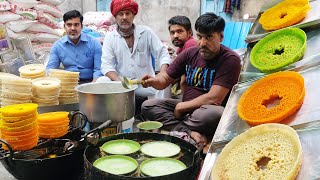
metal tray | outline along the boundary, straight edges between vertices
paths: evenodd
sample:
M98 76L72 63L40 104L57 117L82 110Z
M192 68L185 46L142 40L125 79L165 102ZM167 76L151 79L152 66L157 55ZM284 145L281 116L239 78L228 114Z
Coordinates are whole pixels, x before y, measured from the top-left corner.
M300 22L294 25L290 26L291 27L296 27L303 28L315 25L320 23L320 13L318 12L320 8L320 0L314 0L310 1L311 10L310 10L304 19ZM248 34L248 35L245 40L248 44L249 43L255 42L261 39L273 31L267 31L263 29L261 23L260 25L259 20L261 16L264 11L261 11L258 15L253 24L251 29Z
M320 120L315 123L308 123L301 125L292 127L297 130L302 147L303 156L302 159L303 159L301 168L297 178L297 180L314 179L320 179L320 159L319 155L320 149L320 145L317 140L320 138ZM207 155L205 159L203 167L198 180L209 180L211 175L212 168L217 158L225 146L231 140L226 140L228 141L213 142L210 147Z
M320 88L319 84L320 70L320 61L319 61L309 64L291 70L300 73L304 77L306 90L306 95L303 103L300 109L293 115L286 119L283 123L290 125L295 125L313 121L318 120L320 116L320 105L319 96ZM223 114L221 118L212 141L215 142L232 139L232 138L241 133L251 127L246 122L240 119L236 110L238 102L241 96L253 83L260 78L256 78L244 83L236 84L232 90L228 101Z
M317 62L320 58L320 53L318 48L320 47L320 26L314 26L307 29L305 29L305 31L307 35L307 47L305 52L303 58L299 61L283 68L280 70L286 70L296 68L308 63ZM253 47L249 47L244 55L244 63L242 67L242 73L241 71L239 82L244 82L252 78L258 77L264 75L264 73L261 73L257 68L253 67L250 61L250 55Z

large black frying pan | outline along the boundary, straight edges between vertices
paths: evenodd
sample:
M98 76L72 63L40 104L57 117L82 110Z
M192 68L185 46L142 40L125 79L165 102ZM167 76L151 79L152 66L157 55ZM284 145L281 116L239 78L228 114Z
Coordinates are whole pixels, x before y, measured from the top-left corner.
M63 139L51 139L39 144L34 149L30 151L20 152L14 152L8 143L0 139L2 146L5 145L9 147L9 151L5 151L0 149L0 160L3 165L14 177L18 179L29 180L58 180L62 179L75 180L81 179L83 176L83 169L84 165L83 160L83 154L88 142L87 136L95 132L99 132L111 124L111 120L106 122L97 128L85 134L82 129L85 125L87 121L86 117L82 112L77 112L71 116L70 126L73 127L75 115L79 114L82 115L85 121L84 123L80 123L80 127L71 129L66 136L63 137ZM54 147L58 147L57 151L51 152L57 155L57 156L53 158L51 157L41 156L34 158L23 158L24 154L29 154L38 150L43 149L54 149ZM70 142L77 145L76 147L72 148L65 152L61 152L59 151L64 150L64 146Z
M193 145L182 139L175 137L163 134L143 132L133 133L120 134L106 137L100 139L97 145L93 146L88 145L84 153L85 175L85 179L94 180L126 180L131 179L138 180L136 179L147 180L151 180L155 179L160 180L192 180L196 179L199 173L202 159L201 160L201 155L202 151L200 151ZM93 162L97 159L101 157L101 153L99 147L103 145L105 142L118 139L127 139L134 140L138 142L149 141L166 141L174 143L180 146L183 151L185 152L183 156L179 159L187 165L187 169L174 174L164 176L156 177L129 176L116 175L110 174L99 169L93 166Z

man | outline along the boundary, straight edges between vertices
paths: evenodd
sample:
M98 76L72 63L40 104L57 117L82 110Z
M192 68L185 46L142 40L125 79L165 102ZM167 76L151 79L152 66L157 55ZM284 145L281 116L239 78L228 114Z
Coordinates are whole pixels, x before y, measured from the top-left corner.
M184 50L190 47L198 45L197 44L197 43L193 37L193 32L191 27L191 23L188 17L184 16L174 16L168 21L169 27L168 27L170 34L170 38L172 42L172 44L178 47L176 54L178 55Z
M191 23L188 17L184 16L174 16L168 21L169 27L170 37L173 45L174 45L178 48L176 52L177 56L178 55L183 51L188 48L197 45L197 43L193 37L193 32L191 27ZM187 85L185 80L185 76L182 76L181 79L176 80L181 82L179 83L175 83L172 87L171 89L173 96L177 96L181 94L181 89L183 93L183 91L185 91Z
M207 136L212 137L218 124L231 89L237 82L240 72L241 67L240 62L240 57L234 52L228 48L220 44L223 39L223 32L225 25L225 21L220 17L212 13L206 13L198 18L195 24L195 28L197 32L198 42L198 47L192 47L185 50L175 59L166 72L161 72L155 77L146 75L141 79L145 81L144 87L151 86L157 89L163 89L175 80L183 75L186 75L187 88L183 95L182 101L174 99L167 99L161 100L157 99L153 99L145 101L142 106L142 113L147 119L152 120L161 121L165 127L170 128L175 126L175 130L186 132L198 144L207 144Z
M121 76L125 76L130 79L141 79L144 74L148 74L154 76L155 74L152 64L151 55L152 54L154 58L158 59L160 64L160 72L164 72L171 62L168 52L160 40L151 29L145 26L137 25L133 24L133 20L138 12L138 4L133 0L112 0L110 8L111 12L116 20L117 28L112 32L107 34L104 41L102 51L102 57L101 72L107 77L99 78L99 82L111 80L114 81L121 81ZM136 99L136 109L139 113L141 104L147 97L155 95L156 91L154 88L144 88L140 87L135 91Z
M82 32L83 24L82 26L83 17L78 10L73 10L68 12L63 15L64 25L65 30L67 35L63 37L54 44L52 48L50 53L50 57L46 69L55 69L59 68L61 62L66 71L80 72L80 83L84 83L94 81L99 77L102 76L100 69L101 63L101 53L102 55L101 45L99 41L92 37L83 33Z

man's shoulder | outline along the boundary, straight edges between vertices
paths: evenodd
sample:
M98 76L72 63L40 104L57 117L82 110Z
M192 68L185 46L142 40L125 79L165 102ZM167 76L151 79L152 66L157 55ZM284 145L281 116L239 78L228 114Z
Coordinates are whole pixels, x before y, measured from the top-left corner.
M100 44L99 40L96 38L90 35L86 34L84 34L88 40L89 41L90 41L94 43L99 43Z
M192 53L193 54L198 53L199 48L196 46L192 46L188 48L183 51L182 53L187 52L188 53Z
M65 42L67 42L67 36L66 35L62 37L58 40L54 42L52 47L57 48L65 45Z
M197 46L193 46L191 47L190 47L182 51L178 56L179 57L185 60L190 60L194 58L195 56L196 58L199 51L197 50L199 50Z
M186 44L193 46L197 45L197 41L192 37L191 39L190 37L188 41L186 41Z
M221 55L225 58L223 59L231 59L236 60L240 62L241 61L240 57L236 52L229 48L223 45L221 45L222 53Z

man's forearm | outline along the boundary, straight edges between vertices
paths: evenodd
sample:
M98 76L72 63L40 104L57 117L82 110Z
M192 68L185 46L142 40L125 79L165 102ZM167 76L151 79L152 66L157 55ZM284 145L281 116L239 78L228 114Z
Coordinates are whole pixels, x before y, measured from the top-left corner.
M107 73L106 74L107 78L108 77L113 81L121 81L121 80L118 75L115 71L111 71Z
M162 66L161 64L160 73L162 73L166 72L167 69L169 65L167 64L163 64Z

